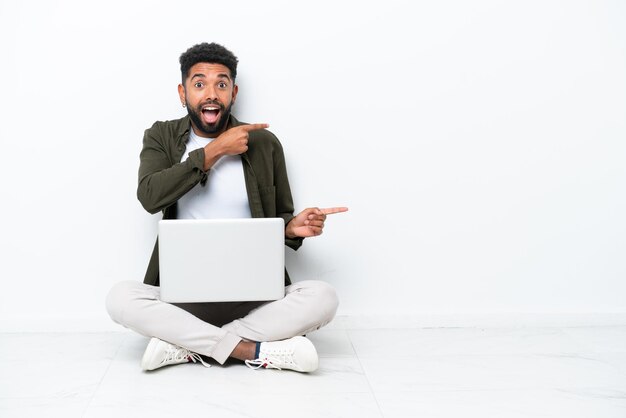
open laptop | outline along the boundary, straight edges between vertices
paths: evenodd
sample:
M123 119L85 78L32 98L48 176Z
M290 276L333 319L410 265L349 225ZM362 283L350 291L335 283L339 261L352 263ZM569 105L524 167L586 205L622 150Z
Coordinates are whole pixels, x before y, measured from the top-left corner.
M158 225L159 243L159 263L161 300L172 303L246 301L276 300L284 297L284 220L280 218L254 218L249 219L173 220L161 220Z

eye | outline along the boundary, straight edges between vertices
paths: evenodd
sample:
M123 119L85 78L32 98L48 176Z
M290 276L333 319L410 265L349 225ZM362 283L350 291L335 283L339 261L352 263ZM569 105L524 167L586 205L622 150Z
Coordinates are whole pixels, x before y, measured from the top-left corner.
M227 87L227 83L222 81L223 82L219 82L218 85L219 88L225 88Z
M203 87L203 83L199 81L198 81L194 83L194 87L198 88L202 88Z

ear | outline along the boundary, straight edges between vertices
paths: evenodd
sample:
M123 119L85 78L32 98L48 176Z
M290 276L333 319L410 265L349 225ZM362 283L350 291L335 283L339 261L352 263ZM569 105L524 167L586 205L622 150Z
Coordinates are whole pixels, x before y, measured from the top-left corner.
M233 88L232 97L232 104L234 104L236 100L236 98L238 91L238 85L235 84Z
M185 96L185 89L183 85L179 83L178 87L178 91L180 99L182 105L185 105L186 101Z

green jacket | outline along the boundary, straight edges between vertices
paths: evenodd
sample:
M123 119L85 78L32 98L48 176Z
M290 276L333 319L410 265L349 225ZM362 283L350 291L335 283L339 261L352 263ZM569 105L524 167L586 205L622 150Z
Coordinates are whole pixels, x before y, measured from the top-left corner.
M163 219L177 219L177 200L199 183L205 185L208 173L203 171L204 157L204 148L191 151L187 160L181 162L189 138L190 124L189 116L177 120L161 122L155 122L153 126L145 131L142 150L140 155L139 179L137 196L143 207L152 214L163 211ZM268 217L282 217L286 225L293 217L294 208L286 170L285 160L281 144L273 134L266 130L256 130L249 133L248 151L241 154L250 210L253 218ZM144 277L144 283L159 286L158 239ZM296 251L301 246L303 239L286 239L285 244ZM244 124L231 115L227 128ZM285 285L292 283L285 270Z

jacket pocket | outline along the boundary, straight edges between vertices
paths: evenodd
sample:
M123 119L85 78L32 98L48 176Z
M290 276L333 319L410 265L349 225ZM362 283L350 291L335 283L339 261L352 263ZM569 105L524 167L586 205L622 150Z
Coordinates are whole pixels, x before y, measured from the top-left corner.
M266 186L262 187L259 187L259 193L261 200L265 217L276 217L276 195L275 186Z

